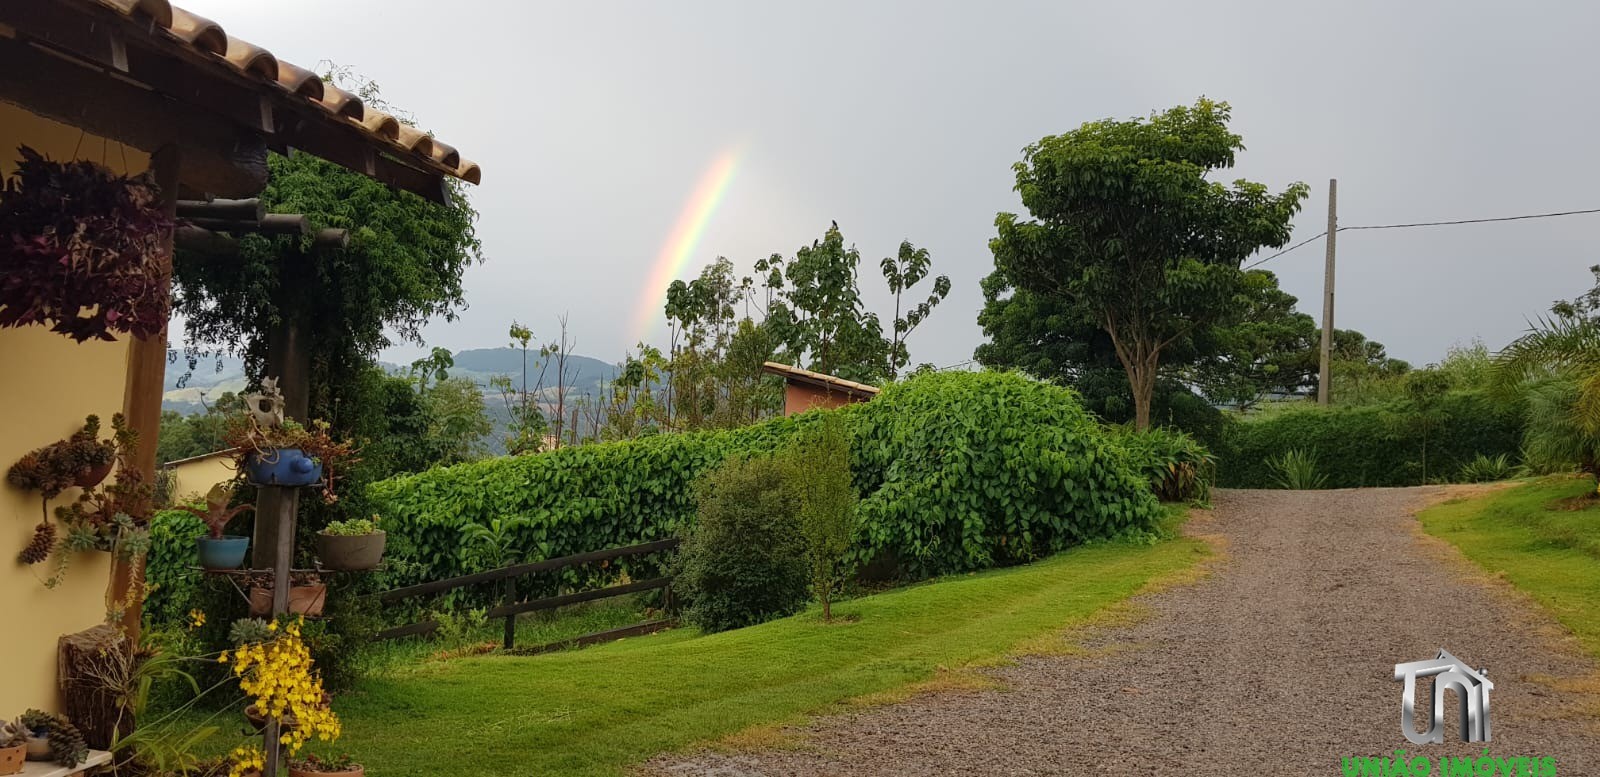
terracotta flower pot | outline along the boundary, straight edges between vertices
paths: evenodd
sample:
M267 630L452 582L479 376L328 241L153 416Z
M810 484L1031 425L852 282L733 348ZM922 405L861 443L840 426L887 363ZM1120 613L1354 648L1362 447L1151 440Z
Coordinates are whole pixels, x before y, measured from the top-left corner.
M0 748L0 775L10 775L19 773L23 768L27 754L27 744L23 743L9 748Z
M85 467L80 469L74 480L74 485L86 489L92 488L98 485L108 476L114 465L114 459L98 467Z
M374 569L381 563L386 545L386 533L380 530L370 534L350 536L318 533L318 558L324 568L340 571L364 571Z
M326 585L322 583L301 585L291 585L288 605L290 614L318 617L322 616L326 595ZM273 590L270 586L261 586L250 589L250 611L252 616L263 617L270 615L272 610Z
M364 767L358 764L347 770L331 771L313 771L298 769L291 766L289 770L290 777L364 777Z

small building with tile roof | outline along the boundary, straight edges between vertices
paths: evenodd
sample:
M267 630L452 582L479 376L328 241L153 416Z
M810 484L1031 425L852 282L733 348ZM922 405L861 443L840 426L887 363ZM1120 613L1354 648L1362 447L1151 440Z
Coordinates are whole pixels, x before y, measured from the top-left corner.
M781 377L785 380L785 415L792 415L814 409L831 409L852 403L868 401L879 393L880 388L830 375L775 362L769 361L763 363L763 372Z

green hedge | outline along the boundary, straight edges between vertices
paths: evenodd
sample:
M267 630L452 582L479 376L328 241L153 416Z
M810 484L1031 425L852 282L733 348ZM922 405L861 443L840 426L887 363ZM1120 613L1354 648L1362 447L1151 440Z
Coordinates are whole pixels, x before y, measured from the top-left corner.
M1324 407L1309 404L1234 423L1219 454L1219 485L1240 488L1272 488L1267 460L1294 448L1315 452L1320 473L1327 475L1327 488L1418 485L1422 483L1422 440L1415 430L1407 427L1408 410L1404 403ZM1449 393L1440 402L1443 419L1428 435L1428 481L1455 479L1462 466L1479 454L1493 456L1504 453L1515 460L1523 436L1524 414L1520 404L1498 401L1476 390Z
M949 373L922 376L887 388L873 401L840 409L853 435L853 474L859 492L862 527L853 550L854 562L889 568L897 576L916 578L1032 559L1070 545L1151 526L1159 508L1126 454L1081 406L1072 391L1003 373ZM392 582L403 585L471 572L461 541L461 525L515 516L529 521L512 539L511 558L532 559L560 556L679 535L693 522L692 482L731 453L769 453L818 415L812 412L731 431L665 435L464 464L373 484L371 493L389 533Z

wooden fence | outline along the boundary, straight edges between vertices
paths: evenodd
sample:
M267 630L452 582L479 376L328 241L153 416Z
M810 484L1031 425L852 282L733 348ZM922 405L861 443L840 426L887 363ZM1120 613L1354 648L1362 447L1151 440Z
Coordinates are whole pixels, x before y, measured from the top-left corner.
M669 551L679 546L679 539L667 539L642 544L514 565L472 574L390 590L377 595L380 601L387 603L482 584L501 583L503 588L503 604L487 610L487 618L505 618L503 643L506 649L515 648L515 625L517 614L553 609L567 605L659 589L664 590L668 610L671 605L671 576L665 576L526 601L517 601L516 580L523 576L560 570L579 565ZM577 644L588 644L655 631L672 624L674 619L665 618L581 636L543 647L552 649ZM439 628L438 622L430 620L387 629L378 633L377 638L388 639L431 633Z

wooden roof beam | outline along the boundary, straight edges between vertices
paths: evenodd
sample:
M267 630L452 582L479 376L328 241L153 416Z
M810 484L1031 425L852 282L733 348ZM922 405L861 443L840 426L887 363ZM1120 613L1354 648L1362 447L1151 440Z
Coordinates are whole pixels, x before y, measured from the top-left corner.
M15 39L0 37L0 73L28 74L24 77L0 78L0 99L32 112L153 153L169 143L183 148L178 180L193 189L236 198L260 193L267 181L266 144L262 136L208 112L198 110L100 70Z

